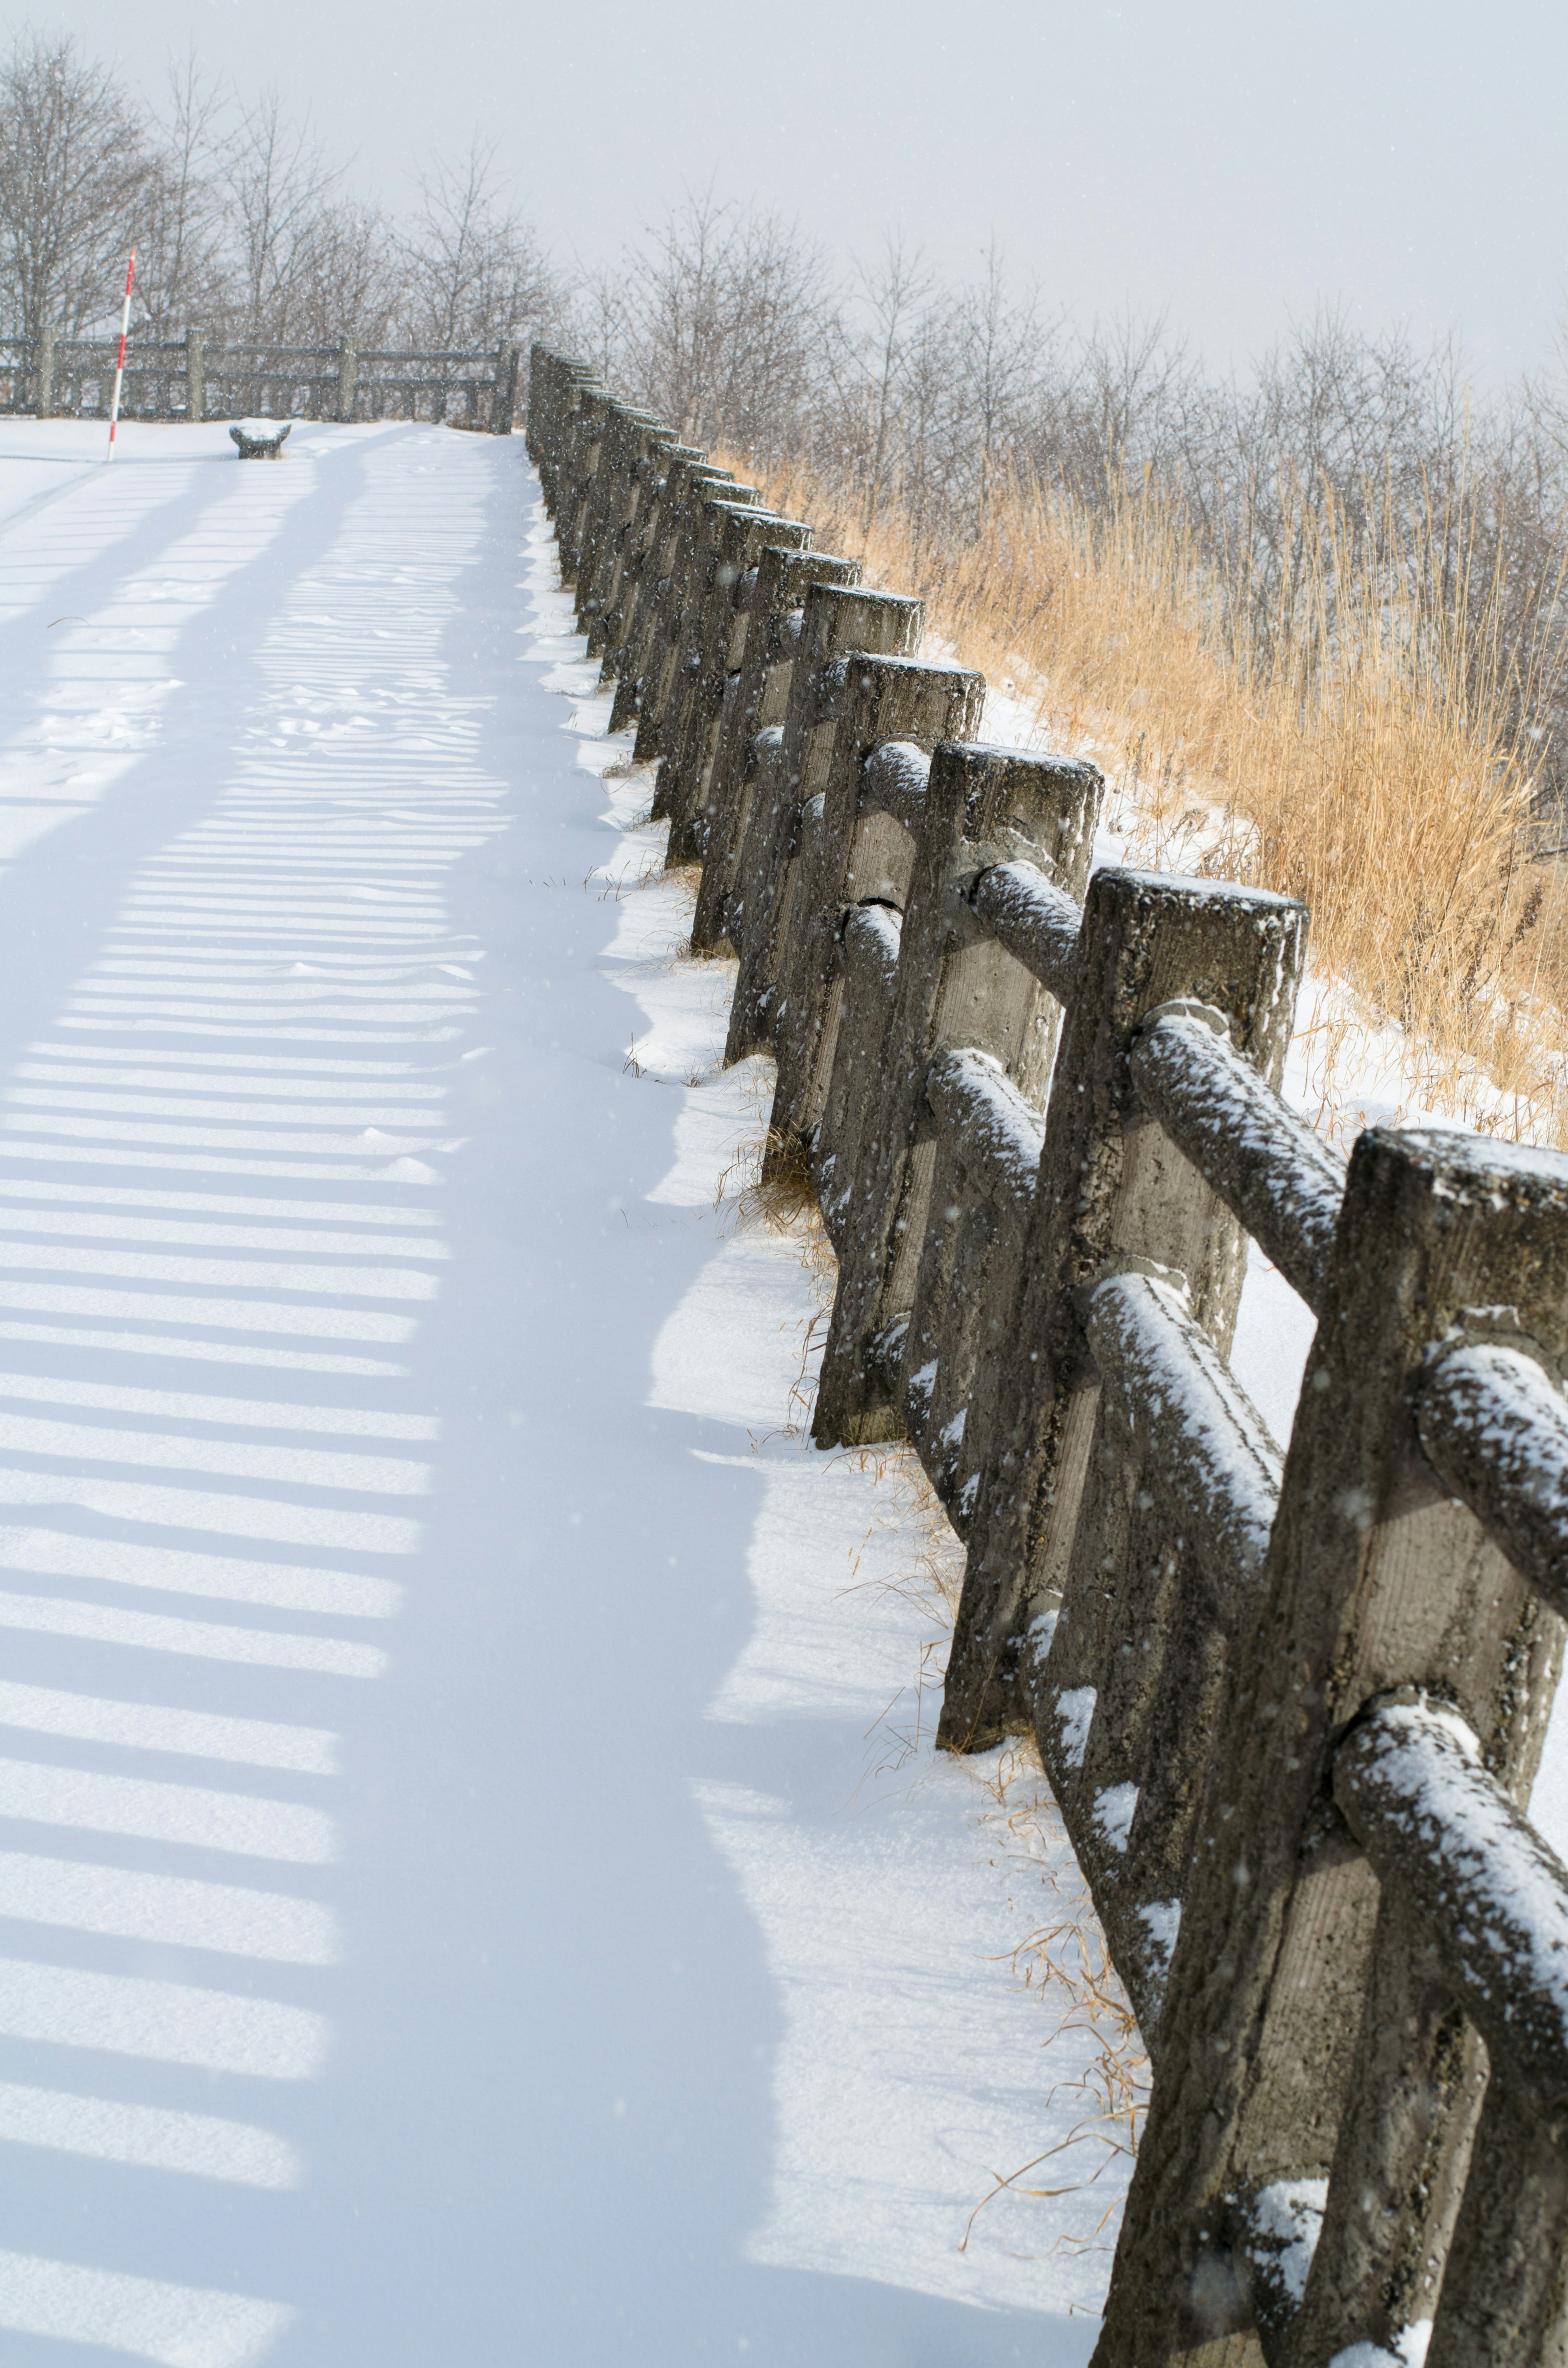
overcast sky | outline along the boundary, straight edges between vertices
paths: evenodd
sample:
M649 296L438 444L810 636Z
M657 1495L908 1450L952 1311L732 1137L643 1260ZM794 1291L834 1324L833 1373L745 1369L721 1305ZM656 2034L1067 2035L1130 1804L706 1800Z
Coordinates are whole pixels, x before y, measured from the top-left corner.
M1126 306L1168 313L1218 365L1239 365L1322 299L1371 328L1403 322L1420 336L1458 324L1483 380L1539 364L1549 352L1568 272L1568 7L1522 0L1461 7L1457 0L1129 0L1125 3L993 0L584 0L584 5L381 0L40 0L10 19L70 31L152 90L167 53L187 46L249 92L273 78L335 147L356 153L355 181L397 206L408 200L410 161L422 151L463 149L476 123L498 138L520 194L557 255L602 261L694 184L787 210L841 251L870 249L893 224L954 277L976 268L994 233L1014 277L1085 318Z

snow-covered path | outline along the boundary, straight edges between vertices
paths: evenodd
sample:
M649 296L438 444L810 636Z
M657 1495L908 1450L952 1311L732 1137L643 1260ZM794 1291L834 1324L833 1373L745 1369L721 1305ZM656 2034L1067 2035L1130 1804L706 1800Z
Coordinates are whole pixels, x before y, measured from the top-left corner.
M1002 1868L979 1772L890 1747L930 1623L899 1593L910 1555L876 1475L781 1438L812 1294L792 1245L715 1220L714 1187L756 1105L756 1077L715 1075L727 966L675 962L679 890L608 891L657 849L630 825L642 785L599 778L612 758L519 443L412 428L297 430L284 466L237 468L221 430L130 430L113 471L95 467L97 430L0 427L0 2364L504 2368L749 2358L788 2368L966 2368L1086 2360L1108 2260L1105 2195L996 2204L958 2251L971 2206L1084 2115L1071 2082L1095 2043L1062 2041L1006 1961L1046 1911L1038 1872Z

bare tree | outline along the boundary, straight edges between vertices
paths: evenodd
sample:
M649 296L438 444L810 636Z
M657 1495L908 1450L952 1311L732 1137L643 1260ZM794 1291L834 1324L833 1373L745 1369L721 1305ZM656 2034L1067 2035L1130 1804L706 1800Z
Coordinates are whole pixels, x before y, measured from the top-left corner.
M105 323L115 307L140 205L154 172L143 117L108 69L84 62L72 38L19 34L0 73L0 298L13 332L35 339L47 328L74 336Z
M167 109L158 126L158 143L141 211L136 292L138 315L154 334L169 336L195 324L217 330L224 325L232 305L231 277L224 253L224 224L220 175L222 164L224 100L218 85L202 71L193 48L169 70Z
M971 476L978 515L984 516L999 468L1013 449L1022 443L1037 383L1049 367L1055 331L1040 324L1037 298L1016 302L1006 285L1002 254L994 240L985 254L983 276L960 291L956 309L955 365L950 433L953 468Z
M460 163L435 159L420 179L421 211L403 240L403 324L415 344L442 349L490 350L510 338L524 339L560 312L561 291L532 229L512 203L496 168L496 146L476 136Z
M931 302L936 283L918 249L907 252L901 233L885 233L881 255L876 266L858 268L861 299L867 317L867 330L857 353L865 441L865 527L869 532L903 455L903 404L901 401L912 339L918 336Z
M629 384L690 438L704 442L730 441L757 451L785 449L821 401L833 302L822 251L786 219L754 208L717 203L710 189L688 197L649 238L649 248L627 256L615 363Z
M573 351L592 362L608 383L620 373L620 382L631 387L635 382L627 365L631 341L625 272L611 266L587 267L577 261L574 278L564 296L558 320L558 332L566 338Z
M363 349L383 346L392 336L399 301L396 232L380 206L353 198L336 198L319 207L309 220L295 250L288 299L288 336L305 345L321 347L347 337Z
M300 332L316 276L322 219L343 180L342 167L331 164L311 131L308 116L295 120L287 113L276 87L264 92L230 137L225 158L224 195L232 223L239 322L246 336L284 344Z

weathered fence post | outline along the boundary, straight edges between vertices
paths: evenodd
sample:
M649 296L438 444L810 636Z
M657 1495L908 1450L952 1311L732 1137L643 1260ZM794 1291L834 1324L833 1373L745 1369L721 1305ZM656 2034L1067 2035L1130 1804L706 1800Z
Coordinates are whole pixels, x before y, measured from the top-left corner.
M569 427L578 388L595 382L592 365L578 358L556 354L538 342L532 348L528 433L529 456L538 468L548 512L553 518L559 508L565 481L564 471Z
M914 853L906 832L863 799L865 761L880 743L900 742L927 751L939 741L968 741L980 725L985 690L984 677L966 669L855 651L826 670L819 698L817 728L833 725L812 789L823 800L819 814L804 812L796 884L779 962L774 1022L778 1073L769 1130L771 1160L787 1160L794 1144L808 1144L819 1120L831 1068L841 989L837 948L844 906L880 898L901 905Z
M616 509L624 477L624 449L626 422L636 416L615 397L606 400L601 412L598 461L583 492L575 527L574 606L580 624L585 624L603 535Z
M615 668L619 680L608 728L614 733L636 722L638 762L658 754L656 728L643 732L644 715L663 668L663 655L670 635L678 629L693 514L710 495L731 499L752 490L737 488L731 472L709 464L704 451L678 446L669 455L650 519L648 538Z
M1133 1254L1185 1275L1197 1321L1227 1351L1245 1262L1242 1229L1139 1103L1128 1064L1135 1032L1154 1008L1186 998L1224 1014L1239 1049L1277 1085L1290 1033L1305 938L1305 908L1264 892L1106 869L1090 881L1081 937L1079 976L1058 1054L1034 1217L1009 1349L1004 1408L982 1474L938 1736L947 1748L981 1748L1029 1718L1028 1692L1017 1692L1017 1660L1028 1627L1060 1602L1095 1429L1096 1394L1075 1297L1117 1253Z
M700 835L708 784L726 694L733 696L749 633L761 555L765 549L808 551L812 537L810 528L769 511L710 503L706 592L695 604L667 735L667 752L660 764L654 807L672 818L666 860L671 865L692 862L701 857Z
M199 422L203 418L205 407L205 336L197 331L188 329L186 337L186 415L188 422Z
M750 618L740 668L732 690L726 686L710 775L699 788L694 832L700 826L703 867L691 939L694 951L712 952L731 932L729 907L750 814L757 734L783 725L796 657L801 645L803 601L812 584L821 582L849 589L859 584L859 563L829 555L767 546L761 552L750 601Z
M674 447L674 434L650 413L621 405L608 429L610 448L596 481L600 489L588 525L585 560L579 568L576 595L578 618L587 636L589 655L603 657L615 621L631 551L659 453Z
M1539 1756L1561 1656L1562 1625L1424 1454L1417 1410L1446 1353L1500 1333L1527 1341L1550 1370L1568 1354L1568 1161L1454 1133L1372 1131L1357 1143L1254 1619L1224 1702L1162 2025L1161 2071L1123 2225L1097 2368L1153 2368L1256 2317L1267 2327L1278 2303L1247 2264L1281 2184L1326 2180L1337 2165L1372 2174L1369 2187L1348 2180L1317 2248L1301 2315L1308 2343L1279 2355L1304 2368L1359 2341L1395 2341L1419 2314L1458 2147L1462 2157L1473 2093L1439 2017L1420 2006L1398 2032L1363 2028L1380 1884L1335 1799L1335 1762L1347 1727L1379 1700L1419 1690L1473 1732L1493 1778L1525 1795ZM1444 2344L1449 2281L1457 2324L1518 2266L1497 2255L1449 2280L1429 2357L1446 2367L1558 2353ZM1368 2247L1354 2220L1402 2158L1424 2175L1399 2196L1396 2225ZM1394 2093L1363 2083L1391 2055L1404 2061ZM1403 1816L1414 1869L1426 1843ZM1322 2188L1300 2214L1315 2237Z
M582 387L572 423L566 474L570 489L559 510L555 526L564 577L575 587L583 555L583 533L597 495L598 474L605 450L606 433L618 407L614 397L598 384Z
M594 498L599 423L612 399L597 379L579 373L564 388L554 438L553 509L563 581L575 587L578 557L577 522Z
M36 400L36 415L40 419L52 416L54 404L55 334L52 328L46 325L40 333L38 348Z
M656 598L669 510L669 479L677 467L703 465L705 455L699 449L665 441L663 429L637 465L638 494L606 597L602 638L601 688L615 684L627 686L631 705L617 700L620 723L612 707L612 725L618 729L635 713L636 655L647 624L646 607Z
M942 1045L971 1047L994 1056L1028 1102L1041 1104L1054 1049L1058 1006L1017 959L978 925L968 899L980 876L994 867L1028 860L1074 901L1085 893L1104 783L1095 768L1072 759L946 744L932 756L903 930L897 979L883 1044L864 1046L858 1087L847 1098L855 1111L853 1142L835 1139L831 1178L816 1161L819 1196L845 1212L836 1229L840 1270L812 1426L817 1444L866 1442L895 1435L902 1427L876 1343L913 1304L915 1268L922 1255L935 1146L925 1102L930 1064Z
M350 422L355 418L358 356L356 344L348 339L340 339L337 397L337 416L340 422Z
M588 629L590 653L604 656L634 607L645 539L671 461L692 449L680 446L676 432L652 414L629 410L623 427L624 466L622 502L619 518L613 525L598 566L597 586L592 592Z
M786 716L776 741L769 731L759 735L749 814L727 919L741 961L724 1055L729 1063L772 1045L773 990L788 929L807 809L824 788L839 727L825 677L842 653L851 650L903 655L917 648L925 610L917 599L823 582L807 588L798 649L790 675Z
M680 665L697 631L707 586L710 544L722 523L714 507L764 508L759 489L727 480L717 485L701 485L695 471L690 475L671 555L668 590L663 600L642 666L634 757L641 763L664 756L671 746L677 709Z
M494 386L493 394L491 426L492 433L509 436L512 430L517 404L521 352L520 345L510 343L502 346L496 356Z

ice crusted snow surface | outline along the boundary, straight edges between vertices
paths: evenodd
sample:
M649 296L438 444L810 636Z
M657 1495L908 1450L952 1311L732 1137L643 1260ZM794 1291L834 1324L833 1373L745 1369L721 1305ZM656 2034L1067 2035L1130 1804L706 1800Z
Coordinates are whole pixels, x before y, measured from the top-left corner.
M1480 1342L1452 1350L1438 1360L1423 1392L1423 1428L1425 1436L1431 1409L1440 1408L1460 1452L1460 1466L1469 1463L1471 1446L1483 1452L1488 1470L1488 1499L1508 1512L1517 1508L1545 1543L1555 1548L1568 1508L1568 1403L1534 1357L1500 1343Z
M1078 905L1033 864L1022 860L986 870L976 884L974 899L977 911L1010 949L1052 992L1064 996L1071 989L1082 916Z
M1385 1705L1347 1744L1357 1795L1375 1806L1378 1830L1367 1836L1374 1865L1409 1866L1417 1896L1446 1948L1460 1959L1494 2014L1519 2030L1527 2050L1533 2035L1554 2063L1568 2038L1568 1871L1481 1764L1475 1736L1456 1713L1425 1704Z
M1264 1558L1278 1498L1282 1460L1279 1449L1229 1368L1189 1316L1177 1292L1157 1278L1133 1273L1112 1276L1096 1287L1090 1301L1089 1335L1107 1390L1114 1390L1122 1418L1156 1445L1159 1485L1169 1493L1183 1520L1198 1520L1215 1542L1214 1568L1255 1573Z
M878 745L865 765L865 788L868 794L912 830L917 826L921 807L928 787L931 761L929 754L913 743L892 741Z
M937 1116L958 1130L960 1147L966 1163L977 1169L993 1201L1026 1212L1035 1192L1044 1131L1043 1119L1024 1101L997 1061L979 1050L947 1048L935 1060L926 1090Z
M1431 2320L1421 2320L1407 2326L1401 2333L1398 2351L1392 2351L1369 2341L1359 2342L1336 2352L1330 2363L1330 2368L1422 2368L1427 2355L1433 2325Z
M1136 1058L1140 1084L1156 1096L1156 1107L1178 1112L1183 1136L1216 1146L1230 1174L1246 1181L1251 1218L1287 1247L1286 1263L1318 1280L1327 1266L1345 1189L1346 1160L1291 1110L1202 1019L1172 1013L1160 1020L1140 1042Z
M1125 1851L1139 1796L1139 1788L1129 1782L1102 1791L1095 1799L1094 1821L1109 1846L1119 1852Z
M1327 2181L1320 2180L1297 2180L1272 2183L1259 2191L1252 2203L1249 2253L1261 2258L1268 2273L1295 2305L1302 2300L1327 2199Z
M1163 1967L1168 1971L1179 1930L1181 1913L1180 1901L1174 1899L1148 1903L1139 1910L1139 1919L1144 1927L1152 1947Z
M1055 1708L1061 1729L1062 1756L1069 1765L1077 1768L1083 1765L1097 1697L1096 1688L1088 1686L1064 1691L1057 1699Z
M793 1245L715 1217L719 1177L767 1106L759 1064L718 1073L732 964L669 961L690 919L678 883L615 890L661 861L646 779L602 780L623 758L558 581L519 442L411 427L297 427L278 466L239 466L225 428L125 428L112 471L94 424L0 424L0 2144L6 2183L0 2346L7 2368L138 2361L176 2368L680 2367L709 2361L855 2368L1085 2362L1109 2257L1096 2231L1104 2198L996 2201L957 2250L972 2204L1080 2119L1093 2036L1058 2041L1007 1963L1040 1916L986 1826L975 1771L897 1745L931 1622L889 1587L911 1569L873 1475L780 1435L815 1299Z

